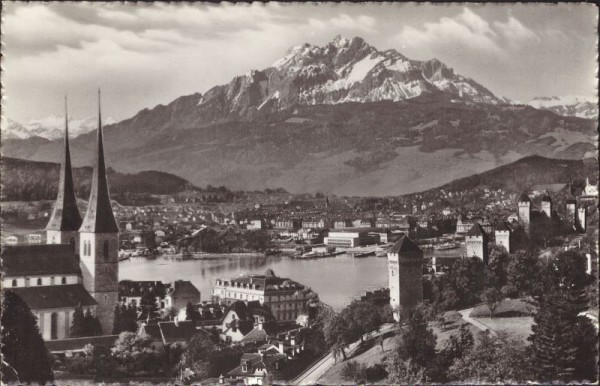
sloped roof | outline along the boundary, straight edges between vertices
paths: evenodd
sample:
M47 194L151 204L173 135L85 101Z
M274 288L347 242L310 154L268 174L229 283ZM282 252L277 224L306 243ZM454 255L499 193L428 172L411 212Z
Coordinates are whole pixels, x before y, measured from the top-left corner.
M166 291L165 286L161 281L142 281L124 280L119 281L118 290L119 297L136 297L141 296L145 293L149 291L154 290L157 296L164 297Z
M33 244L31 245L7 245L2 247L2 269L5 276L56 275L80 275L81 273L79 262L72 245L68 244Z
M200 291L189 281L182 280L178 280L172 283L173 290L169 293L173 297L181 296L194 295L200 296Z
M531 201L528 196L524 191L520 196L518 200L518 202L528 202L530 203Z
M256 327L246 334L242 340L244 342L255 342L266 341L267 339L267 334L265 330L264 329L260 329Z
M40 286L30 287L12 288L4 290L12 291L24 300L32 310L63 308L74 308L80 305L83 307L92 306L98 304L83 286L82 284L75 284L73 285Z
M163 339L163 343L168 344L175 342L189 341L196 332L195 323L191 321L179 321L177 325L172 321L167 322L159 322L158 325L160 329Z
M487 236L487 234L483 228L480 224L476 222L467 233L466 235L469 236Z
M502 221L498 223L495 230L500 231L512 231L512 229L506 222Z
M418 252L421 252L421 250L410 238L406 236L402 236L392 247L390 250L391 253Z
M92 344L95 348L100 347L112 347L120 335L102 335L104 336L85 337L56 340L44 341L45 345L49 352L53 353L69 351L79 351L84 349L87 344Z
M240 365L226 374L229 376L247 376L254 373L257 368L261 368L267 373L271 373L274 369L274 363L281 360L285 360L286 356L282 354L273 354L262 356L258 353L243 353L240 361ZM242 364L245 362L247 366L247 371L245 372L242 371Z

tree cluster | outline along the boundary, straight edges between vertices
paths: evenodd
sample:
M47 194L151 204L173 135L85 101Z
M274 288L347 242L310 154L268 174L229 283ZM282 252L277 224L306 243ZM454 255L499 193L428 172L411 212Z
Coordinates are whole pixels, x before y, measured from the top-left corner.
M130 305L119 304L115 306L114 313L114 325L112 333L114 335L120 334L122 332L127 331L132 332L136 332L138 327L137 322L137 312L136 308Z
M89 307L84 314L82 306L78 306L75 310L69 336L72 338L82 337L97 336L102 335L103 332L101 326L100 322L97 317L92 314Z

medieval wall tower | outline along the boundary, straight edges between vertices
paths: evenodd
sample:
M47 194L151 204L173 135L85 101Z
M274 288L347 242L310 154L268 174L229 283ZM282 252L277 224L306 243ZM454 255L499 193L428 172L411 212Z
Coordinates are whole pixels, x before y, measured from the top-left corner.
M542 199L541 208L543 213L545 213L549 220L550 219L552 218L552 202L551 198L547 192Z
M423 295L422 270L423 264L423 253L419 247L411 240L407 236L403 236L388 252L388 272L390 295L390 304L394 312L394 318L398 321L400 317L400 311L404 309L412 308L422 301Z
M503 246L507 252L511 253L510 247L510 243L511 229L505 222L501 222L495 230L495 244Z
M577 221L578 229L583 232L587 231L586 230L586 208L582 206L583 207L578 208L577 213Z
M471 229L467 233L465 238L466 248L466 257L472 257L476 256L482 260L485 266L487 266L488 258L488 246L489 238L487 234L483 228L479 223L475 223Z
M526 231L530 230L529 229L531 214L531 202L528 196L524 193L522 193L518 200L518 219L520 223L522 223Z
M77 205L76 197L74 191L74 187L70 155L68 123L67 101L65 96L65 132L63 154L61 165L57 197L51 217L46 227L47 243L52 244L65 244L70 243L73 247L76 254L79 250L79 231L82 221Z
M118 260L119 230L111 206L105 167L99 91L99 118L97 134L97 151L88 206L86 214L80 229L80 263L82 271L84 287L97 302L96 315L100 321L104 333L109 334L113 327L114 308L118 301Z

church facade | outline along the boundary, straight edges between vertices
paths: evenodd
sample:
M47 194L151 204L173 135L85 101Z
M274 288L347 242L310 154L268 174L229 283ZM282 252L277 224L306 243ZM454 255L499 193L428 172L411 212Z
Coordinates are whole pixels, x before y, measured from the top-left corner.
M97 135L97 147L89 201L84 220L80 216L74 190L68 133L68 122L65 102L65 137L57 199L50 219L46 228L47 244L31 245L12 245L3 247L2 253L3 271L3 289L13 291L25 301L38 319L38 325L44 339L49 340L68 338L74 311L79 306L91 311L99 320L104 334L109 334L113 329L114 308L118 301L118 257L119 231L111 206L105 167L101 115L100 107Z

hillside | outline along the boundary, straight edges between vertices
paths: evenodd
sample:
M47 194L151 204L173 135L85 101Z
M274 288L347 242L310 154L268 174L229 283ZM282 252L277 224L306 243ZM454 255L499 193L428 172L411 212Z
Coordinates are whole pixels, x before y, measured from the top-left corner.
M576 160L553 159L537 156L529 156L512 163L478 174L456 180L434 189L429 190L428 192L440 190L451 191L459 191L470 190L480 186L487 186L493 189L502 188L510 192L518 193L540 184L567 183L572 180L579 182L591 177L591 182L597 182L598 167L596 159Z
M2 162L2 201L25 201L52 200L56 199L59 177L60 165L55 163L39 162L3 157ZM119 202L128 199L130 195L140 196L158 194L172 194L196 188L184 179L171 174L154 171L147 171L131 174L116 172L111 168L107 171L111 194L111 198ZM91 167L73 168L75 187L77 197L86 199L89 195L92 172Z

